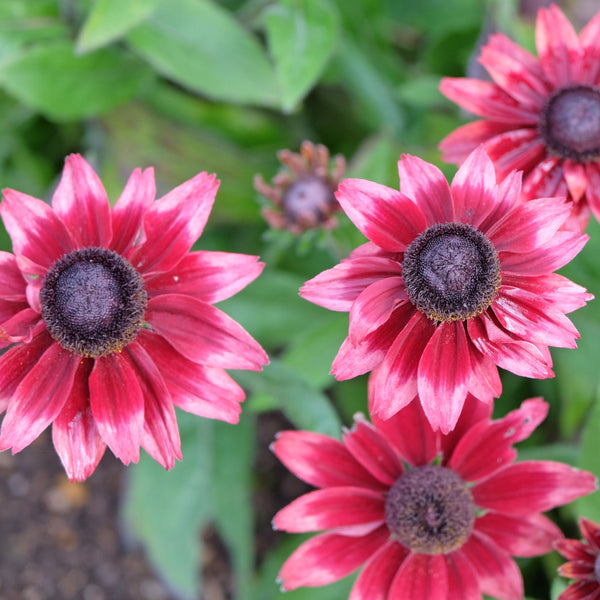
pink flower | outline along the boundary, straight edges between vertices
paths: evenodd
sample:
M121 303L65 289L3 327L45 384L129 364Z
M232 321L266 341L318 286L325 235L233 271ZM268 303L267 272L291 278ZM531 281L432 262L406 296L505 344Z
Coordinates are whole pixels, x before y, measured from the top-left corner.
M600 67L600 11L577 36L569 21L556 5L538 12L536 31L536 43L539 59L501 34L493 34L481 54L480 61L492 77L493 82L464 78L443 78L440 87L442 93L462 107L484 118L461 127L444 139L440 145L445 160L460 164L474 148L483 142L501 179L515 169L524 170L523 194L527 198L568 195L574 211L568 227L585 229L591 212L600 220Z
M312 432L287 431L280 434L271 449L296 476L319 488L295 500L275 515L274 527L290 532L326 531L303 543L287 560L279 573L284 591L303 586L321 586L340 579L364 565L350 593L350 600L477 600L485 594L505 600L521 600L524 594L521 573L511 556L535 556L549 552L562 532L541 513L595 490L594 475L551 460L514 462L516 455L513 444L528 437L547 414L547 404L538 398L525 401L519 409L496 421L489 421L490 407L470 398L452 434L444 435L431 429L418 403L412 403L387 421L374 420L373 426L359 415L352 430L344 433L343 442Z
M492 163L481 147L470 155L456 175L450 187L437 167L409 155L400 160L401 192L366 180L345 179L336 196L346 214L370 241L353 251L349 257L306 283L301 290L303 298L329 309L349 312L349 332L333 363L332 371L340 381L374 370L370 382L370 410L385 420L419 396L431 425L447 433L456 423L468 392L485 403L502 393L496 365L523 376L542 379L553 376L549 345L574 348L578 333L566 315L592 297L584 289L552 271L566 264L584 245L588 237L577 232L558 231L571 211L565 199L546 198L520 202L521 174L514 171L498 186Z
M259 370L269 360L259 345L244 329L212 304L236 293L259 275L263 266L254 256L189 250L201 234L213 204L218 185L213 175L199 174L155 202L154 171L135 169L117 203L111 208L100 179L80 155L69 156L51 205L14 190L5 190L0 212L13 244L14 254L0 252L0 347L12 346L0 359L0 411L6 411L0 434L0 450L22 451L51 423L54 445L71 480L83 480L93 472L107 446L126 464L138 461L140 445L165 468L171 468L181 454L174 405L192 413L233 423L237 422L244 393L223 368Z
M555 543L556 550L569 561L558 568L558 573L564 577L577 580L561 593L558 600L592 600L600 597L600 526L588 519L581 517L579 521L579 527L586 542L569 539L561 539Z

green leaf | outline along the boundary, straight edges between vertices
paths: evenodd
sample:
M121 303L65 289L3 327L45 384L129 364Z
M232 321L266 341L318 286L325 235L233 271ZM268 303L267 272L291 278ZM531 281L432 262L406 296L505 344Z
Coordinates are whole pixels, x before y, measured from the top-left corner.
M213 450L213 467L211 480L214 500L214 517L218 531L229 549L236 578L236 589L245 590L249 584L254 564L253 507L252 490L255 441L255 428L254 415L245 410L238 425L233 425L214 421Z
M51 120L61 121L83 119L98 115L131 98L150 80L151 73L145 69L132 57L116 49L108 49L84 56L75 56L71 42L59 41L36 45L0 64L0 86L27 106L44 114Z
M284 111L291 112L297 104L316 82L328 60L336 41L338 30L337 16L329 3L324 0L283 0L268 11L266 15L266 26L269 48L274 59L281 90L281 103Z
M241 371L235 372L235 378L239 383L252 392L267 395L273 399L273 405L282 410L298 429L308 430L323 433L339 439L341 432L341 423L339 418L327 397L279 360L273 359L269 365L260 373Z
M139 464L131 467L128 472L129 478L123 514L132 534L143 543L148 556L167 583L185 598L196 598L199 586L199 549L198 536L200 528L210 517L213 511L211 480L212 464L213 422L187 414L178 414L182 440L182 451L184 459L168 472L147 456L143 456Z
M77 50L82 54L102 47L118 39L147 18L157 6L160 0L96 0L84 25L77 39Z
M145 23L129 32L127 39L132 48L159 72L186 87L216 100L263 105L275 105L278 97L274 72L262 48L255 37L238 23L228 11L209 1L185 0L163 0Z
M344 313L333 313L328 315L328 319L324 323L319 322L308 327L302 332L290 340L289 347L282 357L282 361L296 372L302 375L305 380L318 389L322 389L332 384L334 380L330 373L331 363L347 334L348 326L348 315Z
M298 290L304 282L303 278L284 271L274 270L267 267L258 279L241 293L219 304L220 308L239 322L264 345L270 347L286 345L292 337L305 331L308 325L326 322L332 314L319 307L306 301L299 296Z
M578 463L578 467L592 472L596 474L600 473L600 454L598 451L598 439L600 439L600 401L596 400L595 404L586 422L582 437L581 452ZM586 517L596 522L600 522L600 491L594 491L596 492L580 498L576 501L575 506L578 514Z

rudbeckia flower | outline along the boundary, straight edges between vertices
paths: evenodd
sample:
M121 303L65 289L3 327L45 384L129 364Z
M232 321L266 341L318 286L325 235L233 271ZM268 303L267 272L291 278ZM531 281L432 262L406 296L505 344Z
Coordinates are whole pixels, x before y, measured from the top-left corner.
M263 208L262 213L269 225L275 229L284 229L298 235L307 230L319 227L330 229L338 225L334 213L340 210L334 194L344 174L346 164L343 155L335 155L333 170L329 168L330 156L328 148L321 144L316 145L309 141L303 141L299 155L287 149L278 152L278 159L288 169L273 178L270 185L265 182L261 175L255 175L254 184L256 190L271 201L271 205Z
M595 600L600 597L600 526L591 520L581 517L578 522L584 541L569 539L561 539L555 543L556 550L569 561L558 568L558 573L564 577L577 580L558 596L558 600Z
M329 584L363 567L352 588L349 600L480 600L484 594L504 600L523 600L523 580L512 556L529 557L547 553L563 534L542 512L571 501L596 489L594 475L553 461L516 461L515 443L528 437L545 417L548 405L539 398L525 401L519 409L498 420L490 421L490 406L469 398L455 430L448 436L432 430L417 402L409 405L387 421L374 420L372 425L359 415L352 430L344 432L343 442L320 434L303 431L284 431L271 446L275 454L297 477L318 488L298 498L274 515L273 527L289 532L323 532L305 542L285 561L279 575L283 590Z
M446 433L454 427L468 393L487 403L502 393L497 365L525 377L546 378L553 376L549 346L575 348L578 332L565 314L579 307L592 297L581 287L552 271L566 264L581 250L588 237L580 232L559 230L570 214L570 205L565 199L543 198L524 202L520 200L521 174L513 171L498 186L492 163L481 147L468 157L449 186L440 169L416 157L406 156L399 162L401 192L367 180L345 179L336 196L346 214L369 240L339 264L305 283L300 292L305 299L334 311L349 311L349 332L333 363L332 372L340 381L374 370L370 380L370 412L387 419L418 396L431 425Z
M71 480L83 480L93 472L107 446L125 464L138 461L140 446L167 469L182 456L174 406L198 415L236 423L245 394L223 369L228 368L258 370L269 361L263 349L241 326L212 304L236 293L259 275L263 266L254 256L190 250L204 229L219 185L213 175L199 174L156 201L153 169L135 169L116 204L111 208L101 181L81 155L68 156L62 178L50 205L18 191L5 189L0 214L13 243L13 253L0 252L0 347L9 348L0 358L0 411L6 411L0 434L0 450L21 451L51 424L53 443Z
M523 195L527 198L568 196L573 208L573 214L567 226L583 230L589 221L590 211L600 220L600 11L578 35L564 14L556 5L538 11L535 38L538 58L500 33L491 36L479 59L494 81L465 78L443 78L440 87L441 92L464 109L484 118L461 127L444 139L440 145L444 160L460 164L474 148L483 142L501 179L516 169L524 171Z

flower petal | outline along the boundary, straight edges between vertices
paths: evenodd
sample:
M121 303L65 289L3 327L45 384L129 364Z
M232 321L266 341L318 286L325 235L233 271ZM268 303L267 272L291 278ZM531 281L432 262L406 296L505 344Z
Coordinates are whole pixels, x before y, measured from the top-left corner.
M579 37L580 43L583 50L583 55L580 59L571 65L576 81L586 84L593 85L598 85L600 77L600 12L598 12L587 24L581 31Z
M515 127L513 123L502 123L494 121L484 120L476 120L459 127L444 138L440 143L438 147L442 154L442 161L461 165L467 156L481 144L485 144L496 137L502 137L502 134L511 135Z
M219 183L214 176L203 172L177 187L155 202L145 213L143 219L143 228L144 236L141 243L135 247L129 259L133 266L143 274L153 272L165 272L175 267L201 235L212 208Z
M167 470L174 467L176 459L181 460L181 443L174 408L168 388L158 368L141 344L134 341L128 345L124 351L128 353L132 365L137 373L137 377L144 399L144 424L141 439L141 445L151 456Z
M210 304L216 303L231 297L257 278L264 268L264 263L258 261L258 257L249 255L214 251L197 251L187 255L171 271L148 276L144 281L149 297L165 294L182 294L194 297Z
M405 470L398 456L375 427L366 421L363 415L359 414L354 417L354 425L350 431L346 431L343 436L344 444L353 457L381 482L391 486Z
M543 246L551 241L560 227L567 219L571 211L571 204L562 199L552 198L541 198L528 201L518 206L503 218L499 220L486 231L486 235L490 240L498 252L507 251L513 253L526 253Z
M537 51L540 58L541 65L548 80L557 87L565 86L574 81L571 65L578 62L583 53L578 37L573 27L564 14L555 4L547 9L540 9L537 16L535 36Z
M475 348L469 338L468 342L469 348L469 357L471 368L471 377L469 383L469 392L476 398L483 403L491 403L493 399L499 397L502 391L502 383L496 366L492 360Z
M432 555L410 553L403 562L392 583L389 593L389 598L417 600L445 600L448 596L448 576L446 560L444 554Z
M71 154L66 159L62 177L52 199L52 206L56 214L60 217L67 228L77 247L107 247L112 237L112 230L110 208L104 187L97 175L89 164L79 154Z
M468 386L471 376L470 356L464 324L461 320L438 325L423 352L418 365L418 394L426 416L434 430L440 429L442 433L447 433L454 428L459 417L468 391Z
M413 466L422 466L428 464L434 460L439 450L439 433L434 432L424 414L421 404L417 401L412 401L388 420L383 420L375 415L371 416L373 423L384 435L387 440L392 443L406 462Z
M481 600L481 595L477 578L473 572L472 564L460 550L444 556L445 557L448 573L448 600Z
M44 275L49 267L59 258L74 249L74 243L64 224L50 206L40 200L13 190L8 189L3 191L4 197L0 207L0 214L13 244L13 249L20 267L23 272L34 275Z
M257 342L235 321L218 309L211 305L186 295L176 294L166 294L149 299L145 318L155 331L162 336L179 352L190 360L218 367L238 369L260 370L262 366L268 363L268 357Z
M70 395L61 411L54 421L52 427L52 436L54 445L68 476L71 481L83 481L93 473L105 452L106 445L100 436L89 403L89 391L88 380L93 364L92 359L83 359L78 366L74 379Z
M370 412L377 415L383 419L389 418L413 399L417 393L417 374L420 360L427 344L435 332L435 326L419 312L413 315L404 328L397 336L378 369L378 373L372 391L372 399L370 399Z
M525 175L523 182L523 196L527 199L543 198L559 196L558 190L563 178L562 158L551 156L544 159Z
M588 235L582 235L578 232L570 231L558 231L550 242L542 248L535 249L528 253L513 253L505 252L501 254L500 259L502 271L511 274L531 276L545 275L565 265L580 252L589 239Z
M503 123L513 123L520 126L527 125L536 125L539 117L538 111L524 106L495 83L477 79L444 77L440 84L440 91L448 98L463 108L479 116Z
M8 406L2 425L0 440L0 450L5 450L12 447L13 454L21 450L32 442L58 415L70 394L75 374L81 358L65 350L58 343L53 343L44 352L36 363L21 380Z
M351 591L349 600L391 600L389 589L398 569L410 552L397 541L391 540L381 547L368 561L360 573Z
M507 466L487 479L476 484L471 489L475 504L481 507L511 515L524 516L537 512L547 511L557 506L568 503L583 495L593 492L596 488L596 479L592 473L578 470L568 465L551 461L524 461Z
M279 511L273 519L273 528L294 533L306 532L358 525L371 524L383 524L385 517L384 511L385 501L384 494L380 491L371 490L363 487L343 487L339 486L311 491L301 496Z
M359 344L353 344L349 338L344 341L334 360L331 371L335 376L337 380L345 380L375 369L384 359L388 351L392 346L397 337L402 331L416 311L413 305L409 303L405 303L396 307L386 322L366 336Z
M16 257L11 253L0 251L0 297L3 301L18 302L22 302L26 301L25 289L26 283L24 278L17 264Z
M481 532L474 530L469 538L459 551L463 553L474 569L481 591L488 595L501 600L522 600L524 594L522 577L518 566L508 553L495 544L491 539Z
M401 277L387 277L368 286L354 302L350 311L348 336L351 343L355 345L359 344L367 335L375 330L388 320L391 314L398 305L408 302L408 296Z
M486 69L494 81L509 94L531 110L540 110L549 93L550 88L538 61L535 57L502 34L496 34L491 37L491 43L483 47L479 61Z
M502 286L499 294L491 308L499 323L510 332L534 343L544 344L557 347L576 348L575 339L580 337L578 331L569 319L559 310L549 303L541 301L536 295L526 290Z
M304 284L300 290L300 294L304 299L331 310L345 312L350 311L353 303L368 286L382 279L399 276L401 272L401 266L399 261L390 258L380 257L359 257L346 259L332 268L324 271Z
M548 404L540 398L534 398L523 402L520 408L511 412L502 419L494 421L481 420L466 432L457 444L447 467L457 472L463 480L470 482L479 480L487 477L515 460L518 453L513 448L513 444L529 437L546 416L548 411Z
M94 366L89 378L90 404L99 433L117 458L121 459L124 464L139 461L139 450L144 424L144 398L137 375L126 353L115 353L94 360Z
M110 246L112 250L123 256L127 257L141 233L143 217L147 210L152 206L155 196L155 181L153 168L149 168L143 171L137 167L130 176L124 189L112 210L112 218L113 234Z
M158 368L168 388L173 404L186 411L200 416L222 420L231 423L239 423L240 404L245 398L245 392L223 369L216 367L209 367L190 361L178 352L160 336L149 331L141 330L136 339L146 350Z
M498 179L502 180L513 171L518 170L528 173L547 157L547 151L536 128L527 127L519 129L513 129L497 135L486 141L484 145L487 152L493 162Z
M417 157L409 155L403 155L398 165L401 192L413 200L419 206L425 217L428 226L441 222L451 222L455 220L453 201L448 183L442 172L435 166Z
M365 180L355 179L346 179L340 185L336 193L336 198L348 216L362 233L373 242L384 250L392 252L403 252L408 246L426 227L426 222L422 212L412 200L402 193L386 186Z
M496 177L493 164L484 149L481 145L471 153L456 173L451 185L452 200L454 205L455 220L477 227L482 223L497 203L496 196L497 192Z
M535 514L524 517L512 516L489 512L477 518L475 528L485 534L503 549L511 555L522 557L531 557L546 554L552 551L554 543L563 537L561 530L546 516L539 514Z
M287 560L280 571L278 579L282 584L282 590L287 591L303 586L321 586L339 580L354 571L383 545L389 537L388 527L381 527L363 537L352 537L331 533L320 534L303 543Z
M591 547L600 552L600 527L594 522L584 517L579 517L579 526L582 534L585 539Z
M377 489L381 484L361 465L356 461L340 441L322 434L306 431L284 431L279 433L270 448L281 462L300 479L316 487L351 486L363 486Z

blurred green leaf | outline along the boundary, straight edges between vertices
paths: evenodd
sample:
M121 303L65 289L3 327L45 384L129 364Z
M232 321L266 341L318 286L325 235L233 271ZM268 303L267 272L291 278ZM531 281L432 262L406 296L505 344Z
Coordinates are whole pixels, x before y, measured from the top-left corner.
M157 463L144 454L139 464L130 468L123 515L131 534L143 543L148 556L166 582L184 598L196 598L199 586L199 532L201 527L213 514L212 467L213 422L185 413L177 415L181 429L183 461L177 463L171 471L166 471Z
M298 291L305 279L286 272L271 269L267 267L259 278L241 293L219 304L219 307L246 327L248 331L264 345L271 348L286 345L292 337L306 330L308 325L326 322L331 315L323 309L306 301L299 296Z
M277 104L278 95L274 72L262 48L255 37L240 25L229 12L209 0L163 0L144 24L129 32L127 39L132 48L159 72L191 90L202 93L213 99L271 106Z
M326 0L283 0L269 9L266 15L267 36L269 48L274 59L281 91L281 103L284 111L290 112L312 87L321 73L333 49L337 36L338 24L335 12Z
M578 463L578 467L593 472L597 477L600 472L600 454L598 451L598 441L600 438L600 401L596 400L592 410L587 419L583 432L581 446L581 452ZM575 505L578 514L586 517L596 522L600 522L600 490L576 500Z
M273 406L282 410L293 424L299 429L319 432L338 438L341 434L341 423L327 396L318 390L291 369L278 360L274 359L261 373L240 371L235 374L236 380L251 392L270 396L273 400Z
M327 320L307 327L295 337L290 338L290 342L286 351L282 356L282 362L299 374L308 382L319 390L331 385L334 381L330 371L332 362L347 334L348 326L348 315L344 313L330 313Z
M234 425L214 421L213 444L213 459L211 483L214 501L214 517L217 528L228 548L232 560L237 590L245 590L249 583L254 565L253 510L252 488L255 441L255 429L254 416L248 411L244 411L238 424Z
M77 52L84 53L97 49L118 39L146 19L156 7L160 0L95 0L88 17L77 39Z
M151 79L151 73L142 67L136 59L116 49L108 49L84 56L75 56L71 42L59 41L35 45L0 64L0 85L10 94L26 105L45 114L51 120L63 121L88 118L102 113L134 96Z

